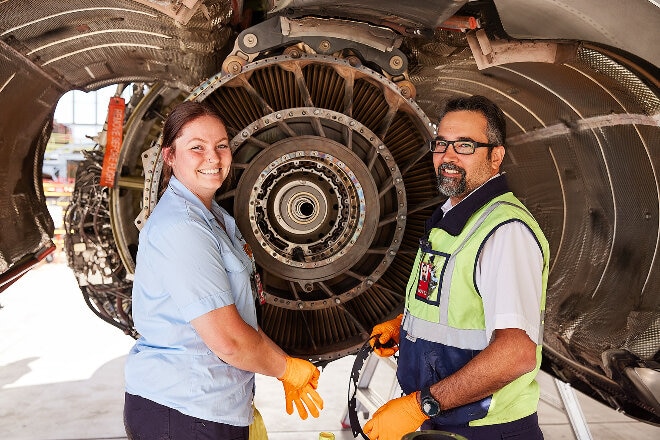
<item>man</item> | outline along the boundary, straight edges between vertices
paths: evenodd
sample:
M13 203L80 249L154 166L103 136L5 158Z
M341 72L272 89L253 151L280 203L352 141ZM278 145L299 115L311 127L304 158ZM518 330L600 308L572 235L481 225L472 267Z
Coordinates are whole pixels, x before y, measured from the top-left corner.
M397 376L405 396L389 401L378 410L363 428L370 439L396 440L418 428L452 432L473 440L508 438L543 439L536 414L540 389L535 379L540 363L549 256L548 243L534 218L510 191L500 167L505 154L505 120L502 111L484 96L449 100L439 121L436 138L430 142L439 191L449 199L434 212L428 221L407 286L404 314L374 327L371 340L377 354L388 357L398 348L384 348L391 339L398 345L399 354Z

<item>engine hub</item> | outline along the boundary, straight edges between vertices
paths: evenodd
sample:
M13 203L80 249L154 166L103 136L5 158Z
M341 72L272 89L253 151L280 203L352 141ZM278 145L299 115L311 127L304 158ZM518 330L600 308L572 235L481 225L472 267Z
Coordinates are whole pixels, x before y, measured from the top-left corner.
M377 190L366 166L356 155L339 143L319 137L303 136L282 140L261 153L242 176L238 186L236 203L241 206L247 201L248 210L236 210L236 216L241 229L249 240L261 244L254 249L259 259L273 273L290 281L305 280L305 291L310 291L312 282L326 280L348 269L360 259L363 248L370 245L378 223L379 207Z

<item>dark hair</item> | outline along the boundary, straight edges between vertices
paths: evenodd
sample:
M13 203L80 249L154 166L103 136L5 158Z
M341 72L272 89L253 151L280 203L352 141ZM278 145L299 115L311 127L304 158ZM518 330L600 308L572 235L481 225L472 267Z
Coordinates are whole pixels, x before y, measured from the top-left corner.
M180 137L182 128L188 123L198 118L205 116L210 116L216 118L226 127L226 125L219 111L214 107L204 102L190 101L184 101L176 106L169 114L164 123L161 141L161 149L171 148L173 153L175 150L175 141ZM159 189L159 197L165 190L169 182L172 172L171 166L164 162L163 163Z
M489 143L497 145L504 145L506 137L506 124L505 117L501 109L493 102L484 96L478 95L467 97L461 97L452 99L447 102L439 118L441 120L447 113L455 111L473 111L481 113L485 118L487 122L487 137Z

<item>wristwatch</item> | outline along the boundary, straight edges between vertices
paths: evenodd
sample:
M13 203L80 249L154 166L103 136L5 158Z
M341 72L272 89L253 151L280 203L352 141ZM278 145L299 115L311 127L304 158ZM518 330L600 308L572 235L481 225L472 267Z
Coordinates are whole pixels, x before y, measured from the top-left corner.
M421 389L420 394L420 404L422 412L431 418L438 416L442 413L439 402L433 397L430 391L430 387L427 386Z

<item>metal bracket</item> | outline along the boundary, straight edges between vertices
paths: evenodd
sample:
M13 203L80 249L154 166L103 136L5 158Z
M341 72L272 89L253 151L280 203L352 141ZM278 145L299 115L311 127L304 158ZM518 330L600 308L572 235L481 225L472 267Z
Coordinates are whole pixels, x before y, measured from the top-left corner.
M508 40L491 40L483 29L468 32L466 37L479 71L494 66L511 63L524 62L561 63L572 58L575 58L579 45L572 43L560 43L532 40L528 41Z
M134 0L137 2L153 8L166 15L174 19L179 25L186 25L197 11L201 9L204 14L208 15L207 9L202 0L169 0L169 2L165 1L143 0Z
M408 67L408 60L404 53L398 49L403 38L390 29L369 24L338 19L328 19L313 17L294 19L283 17L273 17L240 33L230 54L223 64L222 69L224 73L237 74L244 65L254 60L260 54L271 50L303 43L307 52L326 55L334 54L349 49L363 59L376 64L387 74L396 77L404 75Z

